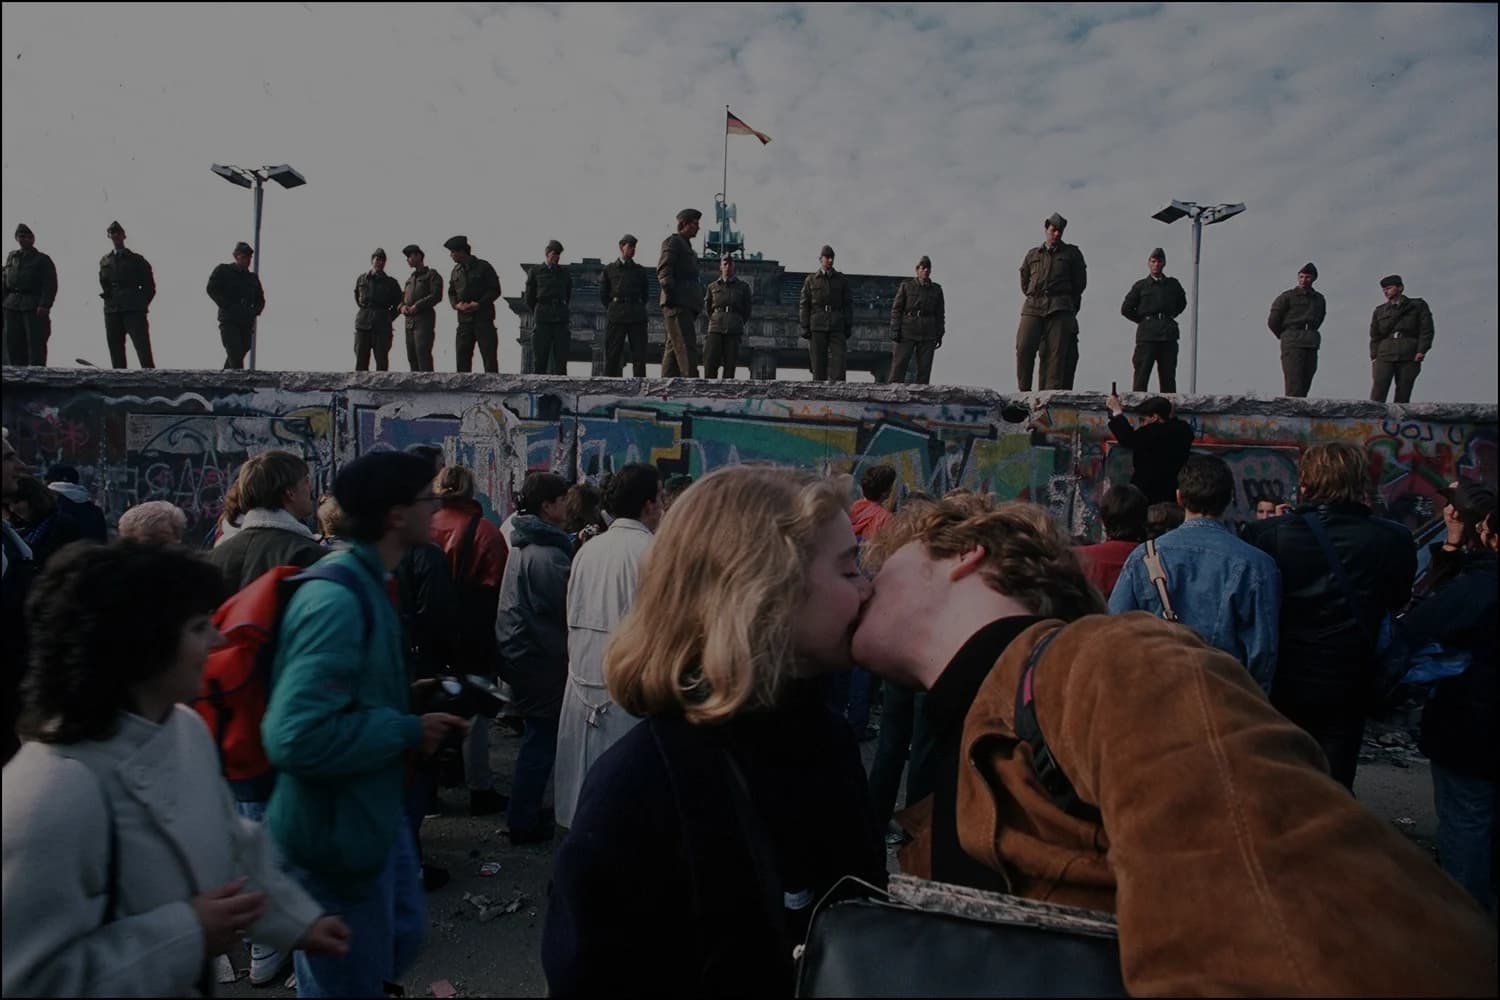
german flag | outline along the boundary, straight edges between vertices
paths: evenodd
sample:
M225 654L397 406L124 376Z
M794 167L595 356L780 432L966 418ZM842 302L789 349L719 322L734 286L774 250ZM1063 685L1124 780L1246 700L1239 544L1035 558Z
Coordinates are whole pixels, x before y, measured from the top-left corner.
M727 121L726 125L727 133L733 135L747 135L756 137L763 145L768 143L772 140L768 135L752 128L731 112L727 112Z

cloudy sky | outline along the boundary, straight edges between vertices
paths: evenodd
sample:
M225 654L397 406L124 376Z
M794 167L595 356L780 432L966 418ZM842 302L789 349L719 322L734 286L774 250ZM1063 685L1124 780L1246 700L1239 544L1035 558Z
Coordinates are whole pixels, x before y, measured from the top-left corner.
M352 368L352 283L377 244L392 252L392 273L405 278L399 247L415 240L447 271L441 240L463 231L513 295L549 237L562 239L570 257L609 257L627 229L653 249L684 204L709 210L720 186L724 104L775 141L731 137L729 191L751 250L805 270L829 241L845 271L904 274L927 252L948 295L949 332L934 369L934 381L1013 389L1018 263L1050 212L1061 211L1089 262L1078 387L1128 383L1133 332L1117 308L1153 246L1166 247L1169 273L1191 277L1190 227L1150 219L1167 199L1247 203L1247 213L1204 233L1199 391L1272 395L1282 387L1276 343L1263 325L1270 301L1312 259L1330 308L1314 395L1360 398L1368 392L1367 328L1383 274L1395 271L1433 308L1438 339L1416 398L1494 402L1497 395L1497 8L1488 5L721 5L5 5L2 13L3 231L27 221L62 273L50 356L107 363L95 276L107 222L118 217L155 267L160 291L151 315L158 361L176 367L215 367L223 360L205 278L251 230L251 194L212 175L209 163L293 163L310 183L291 192L268 184L262 250L269 305L262 322L262 368ZM452 312L440 312L438 367L452 369ZM502 326L501 369L519 370L514 327Z

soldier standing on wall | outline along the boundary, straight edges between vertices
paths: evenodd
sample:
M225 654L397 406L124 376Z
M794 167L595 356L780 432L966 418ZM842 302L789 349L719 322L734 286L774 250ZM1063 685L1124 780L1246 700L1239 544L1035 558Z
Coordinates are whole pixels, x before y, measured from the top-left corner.
M118 221L113 221L105 231L115 248L100 260L99 271L107 346L113 368L127 368L126 335L134 345L140 368L155 368L146 313L156 291L151 265L143 256L125 247L126 232Z
M698 233L702 214L700 210L688 208L676 213L677 229L663 241L657 271L666 335L661 368L662 378L681 376L698 378L696 333L694 326L703 297L698 274L698 260L690 242Z
M1122 303L1121 315L1137 325L1135 350L1133 357L1133 392L1146 392L1153 364L1157 371L1158 385L1160 393L1175 393L1179 330L1176 319L1187 307L1186 293L1178 280L1164 275L1165 255L1163 248L1153 249L1148 259L1148 276L1135 282Z
M384 249L377 247L371 256L371 268L357 278L354 295L357 306L355 329L356 371L368 371L370 354L373 350L377 371L386 371L389 367L389 355L393 340L393 322L402 301L403 291L395 279L385 273L387 258Z
M455 265L450 276L448 292L449 302L458 314L455 344L458 372L472 371L473 352L477 344L485 372L498 373L498 338L495 322L495 301L502 295L498 275L490 263L473 255L466 236L456 235L443 243Z
M33 233L25 223L17 225L15 237L20 249L10 252L5 261L2 287L4 322L4 346L7 363L13 365L45 365L50 334L50 311L59 289L55 265L49 256L35 249Z
M1393 274L1381 279L1381 287L1387 301L1374 309L1370 329L1370 354L1373 372L1371 400L1385 402L1393 380L1396 386L1394 403L1408 403L1421 365L1432 346L1435 334L1432 313L1424 299L1405 297L1402 277Z
M1028 251L1020 268L1020 283L1025 299L1017 335L1018 389L1023 392L1032 390L1033 364L1040 353L1040 389L1072 389L1079 357L1077 314L1081 307L1081 296L1086 286L1086 264L1079 248L1062 241L1061 236L1068 223L1060 214L1054 213L1044 222L1045 240L1042 245Z
M1297 276L1297 286L1278 295L1273 302L1268 319L1268 328L1280 341L1285 393L1289 397L1304 397L1308 395L1318 362L1318 353L1321 343L1320 327L1326 316L1326 299L1312 287L1318 277L1317 267L1310 261L1300 269Z
M600 285L601 302L606 308L605 376L618 377L623 375L625 347L629 344L634 378L646 378L648 275L645 268L634 260L638 241L634 235L626 234L619 240L620 257L603 268Z
M853 309L852 291L846 275L834 269L834 249L825 244L820 251L820 268L806 277L801 291L799 306L801 338L809 340L810 365L814 381L845 381L846 343L852 329Z
M905 383L911 357L915 352L917 363L917 384L929 384L935 349L940 346L945 332L945 303L941 285L930 280L932 265L929 257L925 255L918 260L914 278L902 282L893 301L891 319L893 338L892 358L888 381L894 383Z
M529 270L524 288L523 302L533 313L532 352L532 374L566 375L570 336L569 312L572 290L571 274L559 262L564 246L554 238L547 243L544 256L545 263Z
M724 379L734 379L740 342L752 312L751 289L745 282L735 277L736 262L733 257L725 256L720 259L720 277L705 289L703 309L707 316L704 376L709 379L718 378L722 362Z
M399 311L405 318L406 347L410 371L434 372L433 352L435 341L435 306L442 299L443 287L441 277L435 269L425 266L425 254L417 244L408 244L402 251L412 271L405 284Z
M243 240L235 245L232 255L235 263L221 263L211 272L206 291L218 307L218 320L222 342L226 352L225 369L243 369L245 356L249 353L254 337L257 318L263 312L266 302L262 285L257 275L250 270L254 250Z

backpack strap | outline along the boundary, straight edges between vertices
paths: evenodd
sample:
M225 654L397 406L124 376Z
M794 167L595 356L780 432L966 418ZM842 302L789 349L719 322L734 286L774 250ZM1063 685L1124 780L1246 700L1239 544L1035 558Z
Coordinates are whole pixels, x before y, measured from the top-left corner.
M1015 731L1017 736L1031 748L1033 768L1041 785L1059 808L1081 818L1097 818L1097 810L1082 800L1057 762L1046 742L1038 720L1035 708L1034 680L1036 670L1046 650L1054 638L1063 630L1061 626L1041 638L1032 648L1022 672L1017 691L1015 711Z
M1161 618L1169 622L1176 622L1180 620L1172 605L1168 589L1166 572L1161 556L1154 540L1148 539L1145 543L1145 555L1143 561L1146 567L1152 583L1156 589L1162 604Z
M459 546L457 563L454 575L454 583L459 584L467 582L475 553L477 529L483 514L476 514L469 521Z
M310 580L324 580L337 583L354 593L360 606L364 626L362 643L367 645L373 632L375 617L375 613L368 596L355 571L349 567L339 563L329 563L325 558L287 579L297 587Z

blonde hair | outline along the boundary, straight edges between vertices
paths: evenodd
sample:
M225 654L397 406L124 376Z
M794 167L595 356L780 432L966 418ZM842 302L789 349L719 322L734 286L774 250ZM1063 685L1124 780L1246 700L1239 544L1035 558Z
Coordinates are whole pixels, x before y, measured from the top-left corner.
M130 539L146 544L160 545L181 543L187 526L187 517L182 509L167 501L156 500L143 502L128 509L120 516L117 527L119 537Z
M611 698L635 716L682 713L692 723L721 722L744 710L771 705L794 664L793 615L804 600L806 571L816 530L837 516L847 516L848 491L837 483L794 470L740 465L717 470L689 487L666 514L643 569L634 605L605 652L605 677Z
M1017 600L1035 615L1071 620L1091 614L1107 614L1107 604L1097 589L1088 582L1069 538L1042 507L1024 502L997 502L985 496L969 493L949 496L935 503L916 505L903 509L872 538L864 554L866 569L875 573L888 557L913 540L921 543L931 558L940 559L961 555L982 546L985 554L979 573L991 589Z
M465 467L448 464L438 476L435 485L435 493L445 500L456 499L473 499L476 486L472 472Z
M1363 504L1367 502L1370 484L1370 467L1367 457L1361 449L1347 443L1336 442L1311 446L1302 455L1298 469L1300 500L1304 502L1321 501L1354 503Z

